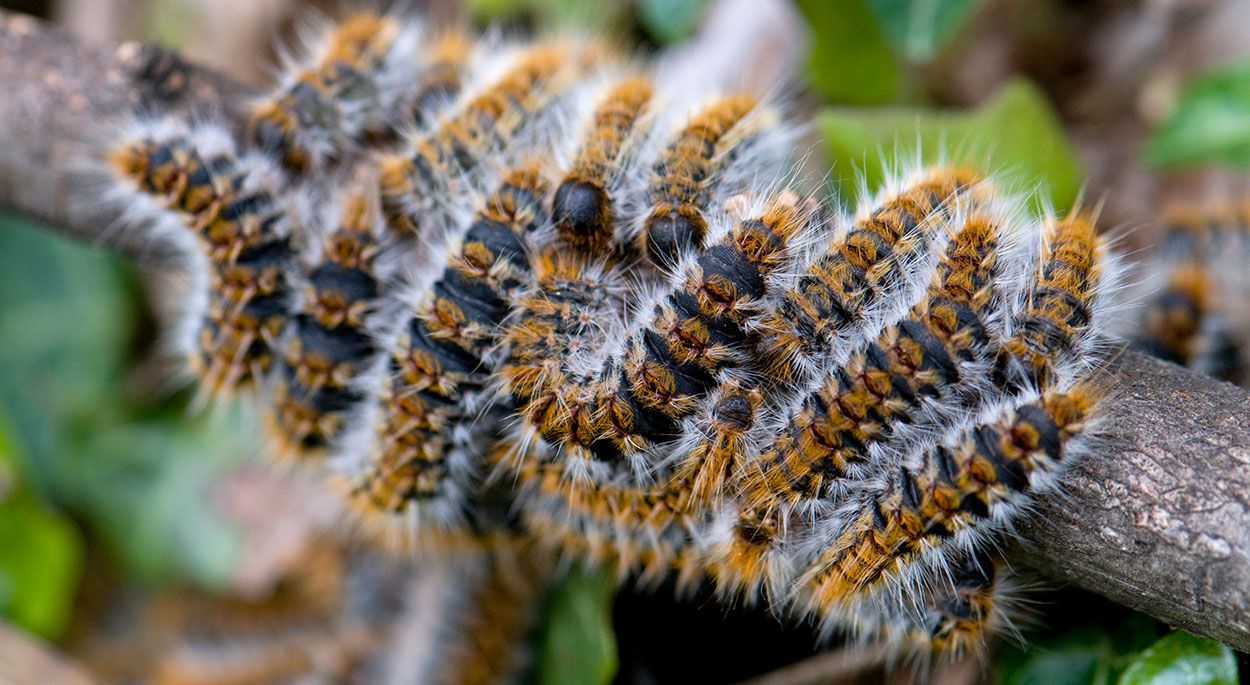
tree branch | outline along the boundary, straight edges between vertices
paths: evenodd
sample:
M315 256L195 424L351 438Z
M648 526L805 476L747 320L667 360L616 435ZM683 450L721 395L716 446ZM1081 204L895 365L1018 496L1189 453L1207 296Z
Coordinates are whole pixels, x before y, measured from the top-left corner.
M1023 540L1012 555L1045 575L1086 588L1179 627L1226 642L1239 650L1250 651L1250 395L1241 389L1132 351L1121 356L1107 372L1115 390L1102 411L1109 421L1107 442L1095 455L1076 464L1062 479L1062 496L1047 498L1022 527Z
M175 53L152 45L124 44L111 53L87 45L28 16L0 11L0 181L0 206L8 206L77 238L104 244L144 264L164 264L174 254L172 246L154 243L152 238L132 232L109 231L117 224L116 208L109 208L98 196L99 190L83 176L83 164L95 151L92 136L107 129L107 122L118 116L132 116L137 112L168 111L201 112L217 109L246 95L246 88L214 72L187 63Z
M1121 356L1107 373L1118 390L1103 409L1112 420L1105 448L1064 475L1062 496L1041 501L1037 515L1021 526L1023 537L1010 556L1048 576L1092 590L1169 622L1250 652L1250 420L1250 396L1239 389L1129 351ZM115 115L155 109L212 110L247 90L157 47L125 45L112 54L84 46L29 19L0 12L0 92L8 95L0 99L0 203L45 221L62 232L97 243L116 219L73 180L73 162L88 152L83 134ZM106 244L144 263L159 261L163 252L124 234Z

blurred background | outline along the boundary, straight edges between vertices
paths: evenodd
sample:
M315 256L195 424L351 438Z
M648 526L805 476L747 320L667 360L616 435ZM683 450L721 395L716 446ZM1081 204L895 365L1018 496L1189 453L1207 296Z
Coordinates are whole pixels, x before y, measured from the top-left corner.
M163 312L158 274L144 273L100 250L59 239L23 218L0 213L0 682L21 672L31 682L340 682L369 682L352 669L377 642L368 629L380 608L346 610L334 601L361 572L360 554L329 538L315 488L264 466L245 412L192 416L186 392L168 385L170 362L156 343ZM949 152L1004 174L1021 187L1038 186L1043 203L1064 211L1078 201L1103 204L1101 224L1122 231L1129 250L1150 244L1162 205L1171 198L1228 198L1244 194L1243 168L1250 163L1250 0L784 0L779 28L746 49L782 64L797 111L811 119L811 161L845 203L854 202L857 176L881 178L881 151ZM669 593L616 592L604 577L575 576L552 597L543 627L533 639L535 683L733 682L763 675L778 683L907 681L911 675L859 664L835 644L818 656L815 636L744 609L725 610L704 596L677 603ZM1201 674L1196 682L1237 682L1238 655L1076 590L1037 593L1026 647L1001 645L988 668L957 664L929 674L945 683L1163 683L1179 672ZM0 7L42 16L86 41L108 46L131 40L157 41L249 83L266 83L281 45L310 10L334 12L353 3L303 0L2 0ZM469 0L431 0L421 10L437 18L539 31L568 24L599 30L629 51L656 52L684 43L709 21L732 21L748 5L730 0ZM202 660L260 659L251 679L191 679ZM823 667L814 680L790 679L779 668L804 659ZM384 586L388 560L366 570ZM229 651L240 634L256 649Z

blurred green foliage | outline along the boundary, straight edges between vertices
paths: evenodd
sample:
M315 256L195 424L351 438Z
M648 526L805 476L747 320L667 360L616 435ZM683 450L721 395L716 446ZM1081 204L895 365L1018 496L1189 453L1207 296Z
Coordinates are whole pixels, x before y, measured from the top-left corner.
M591 573L578 570L572 573L555 589L550 601L545 624L538 639L538 684L543 685L605 685L611 681L618 668L617 648L611 620L612 606L616 583L610 572Z
M40 529L8 527L3 541L20 540L22 544L0 544L0 566L12 565L9 555L31 563L33 553L44 555L40 575L16 575L14 597L39 597L33 582L52 582L78 567L81 552L71 526L54 517L49 505L73 515L100 538L136 581L181 579L212 587L226 583L235 569L241 538L214 510L204 489L213 476L236 462L241 450L234 431L212 430L211 420L190 418L180 397L132 396L127 379L143 322L142 294L132 273L116 256L57 238L32 223L12 216L0 216L0 343L0 410L11 419L13 429L7 453L15 471L28 474L29 494L9 497L3 505L41 512ZM71 601L74 582L61 582L62 596L45 600L51 605ZM47 546L59 538L73 541L73 552ZM54 633L60 624L48 617L44 634Z
M1174 111L1147 143L1145 154L1147 161L1158 166L1181 166L1213 163L1243 168L1250 168L1250 62L1218 70L1198 77L1183 91Z
M1174 631L1160 638L1158 622L1139 614L1130 614L1111 626L1095 620L1054 635L1031 639L1027 649L1016 648L1007 652L999 662L1001 685L1032 685L1036 683L1059 685L1231 685L1237 682L1237 663L1232 650L1221 644L1180 631Z
M1089 618L1057 633L1029 636L1027 647L1006 650L999 660L1001 685L1030 685L1043 682L1058 685L1112 685L1141 651L1158 639L1159 629L1156 621L1139 614L1130 614L1113 621Z
M823 96L834 102L860 105L877 104L892 101L898 93L901 75L893 52L883 29L864 0L840 0L836 3L825 0L796 0L810 25L813 35L810 68L811 83Z
M677 42L693 34L708 0L638 0L637 7L638 22L658 44L665 45Z
M25 459L18 452L6 423L0 421L0 615L28 631L49 639L58 637L66 628L71 617L72 602L82 564L82 542L75 526L66 517L41 503L25 481Z
M868 4L889 38L895 50L911 62L923 62L933 59L956 35L972 16L982 0L868 0Z
M1197 637L1183 631L1175 631L1147 648L1127 667L1118 680L1118 685L1234 685L1239 682L1236 657L1230 648L1212 640Z
M920 156L926 163L945 158L952 162L968 164L984 172L992 172L1022 188L1039 182L1044 202L1060 210L1070 207L1077 197L1084 176L1079 159L1046 97L1027 81L1019 80L1009 84L978 109L964 112L905 107L857 109L853 108L831 108L822 112L817 123L834 165L834 183L840 198L847 204L854 204L859 190L856 181L861 174L870 189L877 187L891 168Z

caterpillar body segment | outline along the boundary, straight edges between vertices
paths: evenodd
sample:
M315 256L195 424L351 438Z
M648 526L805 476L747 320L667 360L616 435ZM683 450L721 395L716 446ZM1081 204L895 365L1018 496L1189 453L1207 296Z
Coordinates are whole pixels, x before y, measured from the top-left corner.
M980 655L985 653L992 635L1013 631L1014 607L1009 570L1002 559L983 552L956 554L950 564L950 586L933 592L931 601L925 607L923 631L916 631L912 638L917 645L935 654L957 658L967 655Z
M923 674L937 662L965 658L984 659L996 636L1018 637L1016 624L1024 614L1017 603L1018 583L1001 557L979 548L954 552L932 568L925 569L923 578L910 587L900 580L892 581L872 598L823 617L822 629L827 632L844 632L861 641L884 642L894 646L897 653L890 658L908 660L918 673Z
M1048 221L1036 270L1011 323L1011 337L1005 344L997 376L1002 385L1046 388L1068 373L1073 365L1079 366L1101 358L1097 348L1106 341L1097 324L1096 317L1104 315L1108 307L1107 299L1114 283L1115 263L1109 259L1105 241L1097 236L1092 215L1076 210L1065 219Z
M278 455L320 460L344 432L346 422L358 414L367 391L361 386L364 375L373 365L378 351L373 320L383 308L384 279L378 263L379 253L387 246L385 228L376 196L366 188L357 188L347 193L335 225L320 241L319 255L304 274L302 299L292 318L290 339L286 343L274 383L269 428L277 443Z
M568 246L589 256L599 256L614 247L616 228L628 215L629 207L621 187L630 180L624 177L629 173L631 165L627 157L636 156L636 148L645 132L649 107L654 96L654 86L646 78L636 77L619 82L608 89L596 105L576 157L555 191L552 201L552 217L559 237Z
M288 237L282 237L241 252L233 262L213 268L210 272L210 289L207 309L194 335L194 349L191 354L191 367L199 379L201 399L224 399L242 387L256 387L263 383L278 358L281 337L294 301L287 274L295 254Z
M372 12L360 12L327 27L319 38L312 40L308 57L289 60L284 77L276 90L252 105L247 135L256 147L273 157L289 170L299 173L320 169L360 147L370 135L384 135L398 105L406 100L417 72L420 29L413 21Z
M838 479L869 459L869 447L892 439L894 430L939 425L964 404L957 392L965 385L977 383L992 342L993 322L1003 303L1002 290L995 297L996 273L1001 226L987 215L974 215L953 231L926 296L913 309L910 316L887 327L877 339L851 355L847 363L834 370L816 393L810 394L786 421L788 428L764 454L758 473L745 483L747 501L771 510L777 503L794 504L796 498L815 498L825 493L825 478Z
M542 361L528 346L550 338L530 335L524 340L517 333L529 334L525 329L513 332L512 359L503 372L530 435L523 440L541 439L559 448L569 473L632 473L635 480L646 483L657 465L655 456L647 456L656 446L676 441L682 434L681 422L696 415L705 397L719 385L721 375L746 363L741 350L745 337L745 322L768 291L771 272L788 262L788 241L803 230L808 216L796 201L782 200L772 204L759 217L742 221L720 242L692 261L667 296L657 302L640 331L626 339L623 352L609 357L594 375L570 374L563 358Z
M514 305L513 319L507 322L501 334L509 350L508 360L499 369L500 392L509 395L522 407L550 388L569 388L591 374L580 367L608 342L608 335L622 328L619 306L620 276L611 269L605 269L580 255L546 249L534 262L534 286L518 296Z
M708 412L697 420L688 440L674 448L673 464L651 482L641 485L620 478L589 489L573 488L559 464L531 453L521 463L519 480L529 486L522 499L526 504L522 517L534 534L544 530L563 554L616 568L621 578L634 577L647 584L673 578L679 589L693 588L707 576L707 562L699 543L720 499L730 494L729 478L747 448L748 432L763 398L754 389L730 383L710 399Z
M216 264L235 261L241 252L269 241L277 234L292 231L274 195L278 175L263 159L255 155L239 155L228 129L214 124L205 123L192 126L170 119L135 124L135 131L109 149L108 157L113 173L124 180L128 193L139 192L154 198L161 209L169 211L179 229L189 228L198 241L200 252ZM160 217L147 216L136 219L152 220Z
M139 193L155 200L156 207L143 219L165 227L187 228L200 259L192 268L195 307L189 312L181 343L200 382L199 399L221 399L240 387L260 384L274 363L277 346L293 302L289 273L296 249L290 216L279 203L275 190L273 170L258 156L238 154L227 131L210 123L193 127L171 120L137 125L135 134L116 144L107 155L114 174L121 178L128 194Z
M1133 337L1133 344L1144 352L1229 382L1240 383L1246 379L1247 317L1239 315L1236 303L1250 293L1240 267L1250 249L1250 239L1236 212L1226 207L1214 210L1178 205L1167 210L1167 231L1161 253L1152 265L1153 289L1146 302Z
M832 372L816 390L788 408L772 433L775 437L741 473L740 518L725 554L739 566L722 579L745 591L766 580L780 582L784 573L768 569L787 566L776 545L780 531L794 529L790 517L828 507L853 483L861 481L888 460L885 450L905 455L909 446L950 426L962 412L974 410L975 398L985 393L997 342L995 319L1014 294L1000 282L999 255L1004 228L997 218L976 211L954 226L927 293L906 318L885 328L881 335Z
M491 377L492 363L487 354L497 341L497 328L508 313L510 297L529 282L528 239L547 220L543 201L549 184L536 166L526 166L508 173L500 187L484 204L450 256L440 278L423 293L415 315L403 322L388 350L382 392L375 408L377 418L363 463L363 472L355 478L351 491L363 509L387 515L402 515L410 510L420 526L428 519L437 526L455 529L466 522L465 504L473 494L479 476L474 431L465 424L481 420L486 430L492 423L477 415Z
M1067 390L1053 390L1032 401L1002 411L998 417L983 423L974 422L954 435L919 452L877 486L846 507L846 521L837 525L837 538L820 552L799 578L804 602L818 616L875 590L898 574L904 574L921 557L942 555L956 548L961 541L1011 519L1033 497L1053 488L1053 474L1078 455L1091 436L1083 434L1098 397L1092 385L1079 385Z
M1141 326L1141 333L1135 342L1136 346L1152 356L1186 366L1196 361L1200 355L1201 333L1212 306L1212 288L1206 268L1198 261L1189 261L1175 267L1170 273L1164 290L1148 303Z
M481 91L470 91L426 133L420 133L408 141L405 152L385 155L379 162L382 203L393 229L401 234L420 234L424 223L433 223L432 237L445 228L456 203L479 191L490 175L482 168L485 162L519 163L522 149L540 153L557 127L550 121L558 119L559 103L583 83L589 70L595 68L599 57L594 47L567 43L551 43L523 49L502 76ZM518 140L524 131L531 140ZM547 131L541 124L548 120Z
M474 49L473 40L462 31L450 30L435 40L427 49L424 61L425 65L419 77L419 82L412 100L412 119L419 126L430 127L447 107L451 106L461 92L469 75Z
M720 209L713 205L719 197L728 197L747 189L731 182L744 180L734 165L751 163L760 173L752 181L767 180L769 160L752 160L748 154L751 142L778 127L774 115L754 98L746 95L728 95L702 105L673 136L654 166L649 191L651 205L639 228L639 252L648 263L666 273L675 270L684 257L700 250L708 237L709 211Z
M905 292L915 279L918 263L922 262L945 219L950 200L978 181L970 172L940 169L926 171L878 204L852 228L815 256L780 299L778 305L753 323L759 350L766 361L766 376L779 387L805 387L825 368L844 359L865 334L871 335L891 312L889 304L908 299Z
M365 680L410 685L456 685L462 683L507 683L522 680L531 662L528 639L540 620L551 586L558 578L556 560L527 537L510 531L496 530L481 535L479 547L427 556L407 566L410 579L398 601L392 600L388 609L401 611L388 627L389 648L359 673Z
M538 625L550 586L555 579L555 562L544 550L537 548L529 538L511 533L500 532L492 535L487 550L485 567L473 581L460 612L443 617L451 624L444 649L431 655L434 659L425 682L452 685L488 685L517 681L532 663L527 638Z

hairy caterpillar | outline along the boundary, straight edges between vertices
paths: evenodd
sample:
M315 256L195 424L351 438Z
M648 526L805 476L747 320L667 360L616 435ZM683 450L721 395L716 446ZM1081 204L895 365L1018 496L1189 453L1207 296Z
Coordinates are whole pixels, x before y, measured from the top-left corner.
M254 144L292 171L301 172L324 167L333 155L341 155L369 134L380 134L402 102L418 95L406 93L419 68L415 47L420 28L397 17L361 12L329 27L315 42L307 59L289 58L282 81L275 91L253 104L248 123L249 135Z
M650 582L675 577L683 589L712 581L727 595L762 598L788 619L811 615L825 627L939 653L973 651L1010 620L986 547L1054 483L1053 474L1090 447L1104 337L1100 335L1116 266L1087 213L1036 220L971 170L934 165L899 175L849 216L806 191L789 170L792 129L775 104L748 94L700 92L695 96L592 42L571 39L512 45L425 33L415 22L366 12L329 29L321 44L250 117L246 136L260 153L242 153L228 126L164 120L137 126L106 153L135 219L191 236L201 272L191 355L205 392L215 396L248 384L266 402L280 452L324 455L358 518L413 542L429 565L486 579L487 613L450 627L507 665L509 650L480 625L522 626L530 614L499 599L529 592L508 584L551 576L556 564L543 553L501 574L488 570L546 548Z
M280 453L309 456L323 456L326 449L342 435L346 421L365 397L360 381L378 351L367 322L376 315L381 305L383 284L377 261L386 239L377 197L370 189L357 188L346 193L334 227L321 240L303 283L302 299L290 321L291 334L282 355L282 365L274 380L271 422Z
M277 202L273 172L262 159L253 155L239 156L227 130L207 124L192 127L173 121L140 124L110 151L110 164L131 192L145 193L161 203L153 212L157 225L185 226L194 237L202 272L197 279L203 290L193 294L188 330L180 343L200 381L201 396L217 399L232 393L237 386L260 384L273 365L292 295L287 271L294 256L290 216Z
M1238 317L1235 303L1246 296L1248 289L1239 265L1250 248L1250 236L1244 216L1234 208L1221 204L1213 209L1184 205L1170 207L1165 212L1166 233L1160 253L1153 263L1154 291L1146 301L1133 342L1139 349L1158 357L1233 383L1243 383L1247 378L1246 370L1247 322Z

